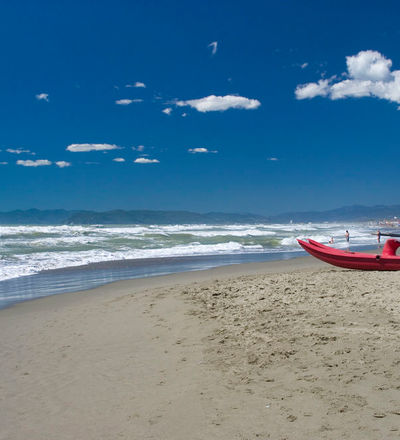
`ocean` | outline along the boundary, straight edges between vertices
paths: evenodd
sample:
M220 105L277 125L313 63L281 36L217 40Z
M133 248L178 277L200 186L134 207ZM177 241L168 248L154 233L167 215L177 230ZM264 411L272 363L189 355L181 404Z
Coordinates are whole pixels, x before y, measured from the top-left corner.
M290 224L175 225L130 225L106 226L102 225L62 226L0 226L0 309L21 301L59 293L86 289L117 280L166 274L190 270L199 270L229 264L291 258L303 254L295 238L311 238L326 244L334 236L334 246L340 248L346 247L344 233L347 228L350 232L351 247L366 247L376 245L376 239L373 235L377 227L369 223L342 224L338 223L318 223Z

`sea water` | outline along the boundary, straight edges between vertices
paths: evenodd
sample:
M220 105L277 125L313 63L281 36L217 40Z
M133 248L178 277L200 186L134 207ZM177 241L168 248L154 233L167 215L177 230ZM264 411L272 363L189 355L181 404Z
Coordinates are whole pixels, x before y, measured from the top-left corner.
M374 245L377 239L373 235L377 226L367 223L344 224L338 223L319 223L291 224L176 225L129 225L107 226L103 225L73 226L68 225L56 226L0 226L0 308L19 301L62 292L89 288L115 280L164 274L190 270L199 270L226 264L289 258L301 254L296 238L310 238L326 244L334 236L334 247L343 248L347 246L344 235L346 228L350 231L350 244L357 247Z

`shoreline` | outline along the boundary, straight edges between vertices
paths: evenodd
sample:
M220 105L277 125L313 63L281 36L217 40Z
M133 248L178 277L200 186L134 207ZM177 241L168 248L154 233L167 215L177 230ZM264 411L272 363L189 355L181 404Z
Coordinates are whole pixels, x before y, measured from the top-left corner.
M122 280L129 280L155 277L190 272L206 271L214 268L232 266L239 267L243 264L281 262L309 256L305 251L301 250L297 252L232 254L201 256L119 260L93 263L88 265L74 266L48 270L44 270L35 274L0 281L0 310L11 307L16 304L48 296L88 290ZM374 246L353 247L352 249L372 252L376 251Z
M132 289L139 290L166 287L177 285L188 284L199 282L210 281L216 278L224 279L236 276L243 276L261 273L271 273L280 272L288 270L300 270L308 268L327 266L326 264L310 256L305 255L300 257L295 257L284 260L274 260L263 262L242 263L212 267L208 269L194 270L144 277L112 281L92 288L67 292L29 299L14 303L6 307L0 309L0 318L2 313L8 310L22 307L32 303L53 303L68 304L69 300L75 301L75 297L81 298L89 295L101 295L105 292L112 291L116 291L120 292L126 289ZM65 269L59 269L56 271L64 271ZM69 270L74 268L65 268Z
M116 438L129 439L203 440L284 439L290 440L329 439L375 440L397 438L400 430L400 380L398 362L400 300L398 296L399 272L359 272L335 268L308 256L290 260L227 266L207 270L117 282L85 291L52 296L22 303L0 311L0 367L2 371L2 394L0 398L0 438L15 440L53 438L64 440L83 438L91 440Z
M46 269L36 274L52 273L73 271L77 269L80 270L87 270L99 268L107 269L113 267L141 265L145 263L152 265L156 265L162 262L175 262L191 260L223 259L230 259L252 257L258 257L261 261L241 262L221 265L216 267L241 264L247 264L255 262L266 263L277 261L285 261L306 256L308 258L309 254L299 247L297 251L264 252L228 254L211 254L188 256L189 255L181 256L131 259L120 260L100 261L92 263L75 266L70 266L53 269ZM360 245L358 246L351 246L351 250L359 252L369 252L373 253L382 250L376 249L376 245ZM279 258L279 256L288 256L285 258ZM341 248L343 251L347 248Z

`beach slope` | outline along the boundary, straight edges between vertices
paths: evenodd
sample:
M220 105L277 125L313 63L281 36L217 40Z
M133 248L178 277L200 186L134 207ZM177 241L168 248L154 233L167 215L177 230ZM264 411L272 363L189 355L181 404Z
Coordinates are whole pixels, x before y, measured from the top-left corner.
M357 272L332 268L307 257L285 262L248 264L149 279L118 282L89 291L55 296L25 303L0 311L1 347L0 439L174 439L361 439L398 438L400 426L400 303L398 292L400 273Z

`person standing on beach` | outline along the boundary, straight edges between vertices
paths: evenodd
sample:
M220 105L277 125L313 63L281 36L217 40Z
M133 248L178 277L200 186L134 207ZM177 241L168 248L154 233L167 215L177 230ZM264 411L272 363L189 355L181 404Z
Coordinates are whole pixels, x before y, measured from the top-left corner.
M349 245L350 236L348 230L346 230L345 235L346 241Z
M380 230L378 230L376 235L377 235L378 248L379 247L380 247L381 238L381 234Z

